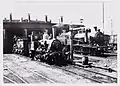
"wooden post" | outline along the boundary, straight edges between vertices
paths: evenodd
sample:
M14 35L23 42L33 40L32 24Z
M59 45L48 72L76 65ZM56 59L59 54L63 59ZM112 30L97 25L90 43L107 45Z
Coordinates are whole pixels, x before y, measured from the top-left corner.
M45 17L45 22L48 22L48 18L46 14Z
M54 27L52 28L53 38L55 38L55 28Z
M70 29L71 27L71 31L70 42L70 60L73 60L73 30L71 26Z
M88 29L86 29L85 34L85 42L88 43Z

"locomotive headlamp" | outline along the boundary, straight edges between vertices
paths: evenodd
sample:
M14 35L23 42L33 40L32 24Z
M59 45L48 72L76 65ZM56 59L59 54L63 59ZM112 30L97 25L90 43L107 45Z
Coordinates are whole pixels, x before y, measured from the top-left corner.
M100 50L100 48L97 49Z
M86 31L90 33L91 31L91 29L86 29Z

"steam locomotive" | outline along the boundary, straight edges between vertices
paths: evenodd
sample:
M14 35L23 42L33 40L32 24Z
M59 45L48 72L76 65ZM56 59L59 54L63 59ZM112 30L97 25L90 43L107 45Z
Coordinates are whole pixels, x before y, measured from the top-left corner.
M73 40L72 38L73 42L73 52L76 53L87 55L95 55L99 56L100 55L104 55L104 53L108 51L108 46L110 38L110 36L105 34L100 31L101 30L96 28L98 27L94 27L95 29L95 33L93 33L95 34L91 33L91 29L86 29L85 26L77 25L73 25L72 29L73 31L72 30L73 36ZM59 40L63 42L69 47L72 45L70 45L71 35L69 30L68 33L67 31L64 37L58 37ZM58 27L60 26L56 27L56 28L60 28Z
M84 38L85 40L81 43L79 43L75 44L75 48L77 48L77 52L78 51L83 54L98 55L99 56L100 55L104 55L104 53L108 51L108 46L110 38L110 36L105 34L101 32L100 33L100 29L96 30L96 34L95 32L94 36L89 36L91 35L88 36L89 33L91 33L90 29L88 30L87 28L85 32L84 34L85 34ZM78 46L80 46L79 50L78 47Z
M27 38L25 38L17 39L16 45L15 43L13 47L13 52L19 54L23 55L27 55L28 56L34 60L38 60L49 63L50 64L54 64L58 65L65 64L69 62L70 64L70 56L69 51L66 45L64 45L61 41L57 39L57 35L59 34L56 34L56 28L53 28L53 37L51 39L47 40L38 40L38 38L36 34L31 35L32 39L32 40L29 41L29 37Z
M42 40L38 40L38 35L34 34L31 36L35 39L31 41L29 41L29 38L24 38L16 40L18 41L14 44L13 48L13 52L16 53L29 56L30 57L35 60L38 60L46 62L50 64L54 64L59 65L63 64L70 63L72 62L72 58L70 58L70 44L71 40L72 40L73 40L73 52L75 53L91 55L100 55L105 54L103 53L107 51L107 46L109 42L110 37L109 36L104 34L98 30L95 34L94 36L88 36L88 33L91 33L91 29L87 29L83 28L81 30L81 26L78 26L76 27L80 30L74 30L75 27L71 27L73 28L72 34L73 32L73 38L74 39L71 39L71 31L69 31L69 26L62 24L64 25L57 25L53 26L52 31L52 35L53 35L52 39L44 41ZM61 30L66 30L67 28L67 32L65 32L62 36L58 34L63 31ZM81 35L79 36L77 38L77 35ZM80 33L77 33L78 32Z

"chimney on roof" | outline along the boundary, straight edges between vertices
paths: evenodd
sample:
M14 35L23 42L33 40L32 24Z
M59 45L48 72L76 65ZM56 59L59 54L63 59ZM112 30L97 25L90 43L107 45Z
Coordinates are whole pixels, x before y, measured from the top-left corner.
M45 22L48 22L48 18L46 14L45 17Z
M29 23L31 19L30 18L30 13L28 13L28 21Z
M12 22L12 13L10 13L10 22Z
M60 19L61 23L63 23L63 16L61 16Z
M51 24L51 19L49 21Z
M23 22L23 17L21 17L21 22Z
M83 23L84 19L80 19L80 23Z
M5 16L4 20L7 20Z

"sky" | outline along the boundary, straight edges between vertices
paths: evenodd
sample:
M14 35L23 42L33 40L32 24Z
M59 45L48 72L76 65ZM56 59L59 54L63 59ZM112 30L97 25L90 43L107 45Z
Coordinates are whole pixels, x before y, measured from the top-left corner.
M53 23L54 22L58 22L61 15L62 17L63 15L64 23L70 23L70 22L79 24L81 18L84 19L84 23L87 28L94 28L92 27L96 26L102 30L103 32L103 7L102 3L100 1L96 2L90 2L72 1L73 2L67 1L69 2L61 1L62 2L53 1L49 2L45 0L46 1L30 0L26 0L22 1L18 0L12 0L11 2L10 0L4 9L5 10L4 15L3 17L7 17L5 18L9 19L9 14L12 13L13 17L13 19L21 19L22 16L25 19L29 18L28 17L28 13L32 14L31 15L31 19L33 20L37 19L43 21L45 20L45 15L48 15L48 19L51 19ZM116 30L114 28L114 3L111 1L104 3L104 22L105 20L104 26L105 24L104 32L110 34L112 30L115 34L116 32ZM112 27L111 28L111 23L112 23ZM31 1L33 2L30 2ZM112 19L112 22L111 21Z

